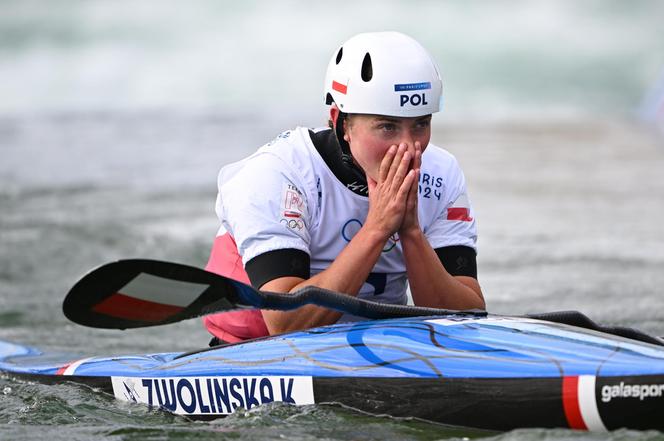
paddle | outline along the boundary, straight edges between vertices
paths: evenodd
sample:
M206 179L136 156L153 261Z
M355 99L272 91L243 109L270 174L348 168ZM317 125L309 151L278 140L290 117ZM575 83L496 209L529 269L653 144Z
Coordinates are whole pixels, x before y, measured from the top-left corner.
M79 324L96 328L121 329L163 325L222 311L252 308L283 310L292 310L308 304L313 304L372 319L458 314L478 316L485 316L487 312L479 310L459 311L372 302L316 287L307 287L291 294L264 292L232 279L194 267L175 263L142 259L131 259L109 263L93 270L75 284L65 298L63 308L65 316Z

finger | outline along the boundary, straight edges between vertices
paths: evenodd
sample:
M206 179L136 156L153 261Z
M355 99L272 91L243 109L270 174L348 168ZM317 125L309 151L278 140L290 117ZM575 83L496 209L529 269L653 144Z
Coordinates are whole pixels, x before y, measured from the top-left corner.
M402 184L405 178L411 169L410 165L413 159L413 154L407 150L403 155L395 173L392 183L392 189L396 191Z
M387 182L392 182L401 163L403 156L406 152L407 148L406 144L402 143L398 147L395 155L389 169L388 175L386 179Z
M418 171L421 167L422 161L422 154L423 154L422 150L421 145L418 140L418 142L415 142L415 158L413 166L413 169L418 169Z
M414 144L410 145L407 145L408 153L409 151L411 155L411 159L415 158L416 152L417 150ZM411 168L415 168L413 167L412 166L412 160L411 162Z
M409 195L412 190L413 185L416 181L415 180L415 175L416 175L415 171L411 169L405 176L398 190L397 195L397 200L405 203L408 199Z
M414 174L414 179L411 185L410 190L408 195L408 199L409 209L411 205L416 210L418 205L419 183L420 169L418 168L413 170Z
M379 182L385 182L388 176L389 171L395 155L397 151L397 145L392 145L388 150L385 155L380 165L379 172Z

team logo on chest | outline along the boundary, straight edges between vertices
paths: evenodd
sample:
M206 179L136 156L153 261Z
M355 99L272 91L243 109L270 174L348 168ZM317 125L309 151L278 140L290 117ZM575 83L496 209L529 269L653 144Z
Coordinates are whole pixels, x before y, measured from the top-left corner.
M303 232L305 225L304 220L306 216L307 207L302 192L296 187L289 183L283 183L280 211L281 216L280 223L297 233Z

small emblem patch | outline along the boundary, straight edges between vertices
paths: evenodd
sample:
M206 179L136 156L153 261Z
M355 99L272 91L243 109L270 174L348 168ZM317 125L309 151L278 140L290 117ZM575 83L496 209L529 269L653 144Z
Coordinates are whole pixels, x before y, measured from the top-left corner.
M305 227L305 223L307 208L302 192L295 186L289 183L284 183L282 190L282 199L280 209L280 223L284 225L288 228L301 235Z
M431 82L421 82L420 83L394 84L394 91L397 92L405 91L424 90L431 89Z

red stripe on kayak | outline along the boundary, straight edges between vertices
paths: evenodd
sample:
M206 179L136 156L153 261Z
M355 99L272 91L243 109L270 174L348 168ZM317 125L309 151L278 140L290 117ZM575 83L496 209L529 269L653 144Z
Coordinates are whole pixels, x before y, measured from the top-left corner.
M334 81L332 83L332 89L343 94L347 94L347 86L338 82Z
M578 376L568 376L563 377L562 392L562 398L565 415L570 428L581 430L588 430L580 410L578 391Z
M56 375L63 375L63 374L65 371L73 362L71 363L69 363L63 366L56 371Z
M129 296L119 293L115 293L93 307L93 311L110 316L129 320L158 322L166 319L183 310L183 307L148 301Z

